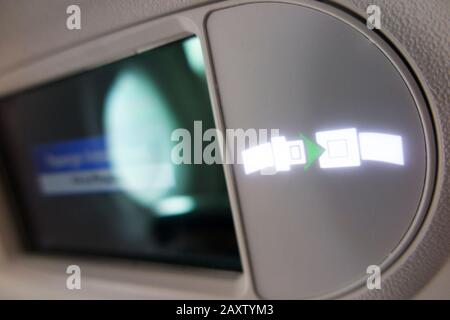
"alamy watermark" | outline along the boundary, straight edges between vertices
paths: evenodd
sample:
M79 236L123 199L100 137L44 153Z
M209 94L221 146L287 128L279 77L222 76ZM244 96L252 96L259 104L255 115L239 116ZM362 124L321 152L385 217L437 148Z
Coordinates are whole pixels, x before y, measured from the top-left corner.
M280 129L256 129L252 128L248 129L226 129L225 133L218 129L212 128L203 131L202 121L194 121L194 137L189 130L182 128L175 129L171 135L171 141L178 143L172 148L171 155L172 162L177 165L182 164L242 164L242 158L239 151L270 141L271 138L279 136Z
M66 13L69 15L66 20L66 26L68 30L80 30L81 28L81 8L77 5L69 5L66 9Z
M366 272L368 275L366 282L367 289L372 290L377 289L375 290L380 290L381 288L381 269L379 266L375 265L370 265L369 267L368 265Z
M369 5L366 10L367 16L366 24L367 26L370 30L377 29L381 29L381 10L379 6L375 5Z
M81 268L77 265L69 265L66 270L66 274L70 275L66 278L66 288L69 290L80 290L81 288Z

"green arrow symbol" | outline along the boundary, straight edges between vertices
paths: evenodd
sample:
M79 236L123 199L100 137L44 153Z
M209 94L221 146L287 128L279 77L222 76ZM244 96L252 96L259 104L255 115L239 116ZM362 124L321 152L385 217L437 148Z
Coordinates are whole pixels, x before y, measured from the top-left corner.
M305 171L320 157L325 150L325 149L306 136L302 134L300 134L300 138L304 141L304 143L306 154L307 162L304 168Z

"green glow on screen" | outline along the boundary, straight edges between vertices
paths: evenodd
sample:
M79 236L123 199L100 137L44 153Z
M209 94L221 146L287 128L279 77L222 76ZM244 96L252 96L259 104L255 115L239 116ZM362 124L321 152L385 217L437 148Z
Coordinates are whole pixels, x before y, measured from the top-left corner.
M165 138L170 139L171 132L177 127L174 118L167 103L158 90L154 82L150 76L137 68L130 67L119 73L107 96L104 120L104 124L108 145L108 155L112 164L112 169L119 183L132 199L145 206L151 206L155 200L165 196L169 191L175 187L175 169L170 158L171 146Z
M196 203L194 198L190 196L175 196L173 197L165 198L156 203L155 208L158 213L162 216L171 216L185 214L190 212L194 210L196 206Z
M113 173L121 189L134 201L161 216L169 216L189 213L197 207L195 189L191 178L198 169L187 165L174 165L171 160L171 151L175 144L171 139L172 132L178 128L191 125L193 116L189 116L185 119L179 116L188 111L204 117L199 111L206 107L210 108L209 102L199 91L199 85L204 86L205 69L200 41L197 37L191 37L176 43L154 49L142 54L136 63L124 63L118 71L105 97L105 109L103 120L108 146L108 151Z
M205 72L205 68L204 61L202 53L201 44L199 38L193 37L183 41L183 48L186 55L187 60L190 67L196 74L200 76L204 76Z

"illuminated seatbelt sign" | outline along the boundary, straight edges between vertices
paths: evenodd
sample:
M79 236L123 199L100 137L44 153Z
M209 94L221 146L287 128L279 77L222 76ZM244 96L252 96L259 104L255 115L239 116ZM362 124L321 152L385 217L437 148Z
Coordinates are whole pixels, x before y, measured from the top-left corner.
M304 136L299 140L287 141L285 136L281 136L272 138L271 142L262 144L245 150L242 153L245 174L249 174L269 168L274 168L275 172L284 171L289 171L292 165L304 165L308 166L318 158L319 167L323 169L357 167L361 166L362 161L376 161L401 166L405 165L402 137L398 135L370 132L358 132L356 128L341 129L315 132L316 146ZM305 149L305 142L313 146ZM316 145L321 149L319 153Z
M243 151L242 156L245 173L248 174L271 167L274 167L276 171L289 171L292 165L296 165L307 164L304 144L302 140L286 141L285 136L273 137L270 143L265 143Z

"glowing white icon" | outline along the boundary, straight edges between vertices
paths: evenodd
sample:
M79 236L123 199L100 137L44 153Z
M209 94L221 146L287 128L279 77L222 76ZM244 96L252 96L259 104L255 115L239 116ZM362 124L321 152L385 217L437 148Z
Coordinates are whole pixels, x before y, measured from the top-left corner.
M306 165L305 170L320 154L319 161L319 166L324 169L333 168L356 167L361 166L361 160L383 162L403 166L404 162L403 144L401 136L381 133L365 132L358 133L356 127L336 130L322 131L315 133L317 145L323 148L319 153L310 148L307 155L305 149L305 144L303 140L286 141L286 137L282 136L272 138L271 142L262 144L243 151L242 156L245 173L250 174L254 172L268 168L274 168L275 172L282 171L289 171L292 165ZM311 141L307 139L310 147Z
M304 144L302 140L295 140L293 141L289 141L287 142L289 150L290 162L291 165L299 165L306 164L307 160L306 157L305 148Z
M359 139L361 158L363 160L368 160L384 162L390 163L398 165L404 165L404 159L402 143L402 137L397 135L384 134L378 133L361 132L359 135Z
M354 167L361 165L361 160L367 160L384 162L399 165L404 165L404 160L402 140L401 136L388 134L365 132L358 133L355 128L316 132L316 142L326 150L319 159L319 164L321 168L331 168Z
M245 173L248 174L270 167L274 165L273 153L271 143L265 143L246 150L242 151L242 158L244 166Z
M359 150L357 130L354 127L349 129L345 129L319 132L316 133L316 142L326 150L319 158L319 164L321 168L329 168L352 167L360 166L361 162Z
M258 146L247 149L242 152L242 156L245 173L248 174L267 168L274 167L276 171L289 171L291 165L305 164L306 162L305 148L302 140L286 141L285 136L273 137L270 143L265 143Z
M302 164L306 164L306 159L304 145L302 140L286 141L286 139L283 135L279 137L274 137L271 141L274 158L275 166L276 171L289 171L291 165Z

